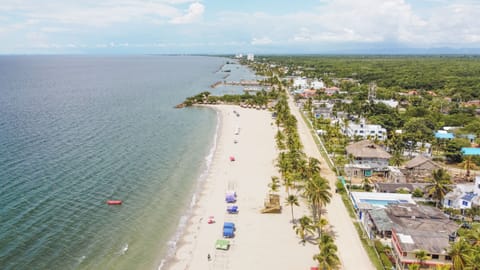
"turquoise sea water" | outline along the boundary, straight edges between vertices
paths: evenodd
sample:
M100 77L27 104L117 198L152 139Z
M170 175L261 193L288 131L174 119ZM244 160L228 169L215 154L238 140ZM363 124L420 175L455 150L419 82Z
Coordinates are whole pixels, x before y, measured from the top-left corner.
M186 97L207 90L213 92L208 86L226 75L220 68L227 60L223 58L192 56L85 57L81 56L0 56L0 269L156 269L175 244L180 224L185 221L192 198L208 165L208 159L213 147L217 123L215 111L206 108L172 109ZM106 206L108 199L123 199L123 206ZM247 76L249 71L239 67Z

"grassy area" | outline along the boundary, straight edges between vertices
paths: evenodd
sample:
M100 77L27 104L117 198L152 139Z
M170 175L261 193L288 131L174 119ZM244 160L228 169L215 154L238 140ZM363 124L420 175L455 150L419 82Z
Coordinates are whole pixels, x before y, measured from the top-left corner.
M331 163L327 153L322 146L324 143L320 141L320 139L313 128L312 123L306 118L304 114L300 111L301 117L302 115L303 120L307 125L316 144L322 156L326 161L331 169L336 172L336 168L335 168L334 164Z

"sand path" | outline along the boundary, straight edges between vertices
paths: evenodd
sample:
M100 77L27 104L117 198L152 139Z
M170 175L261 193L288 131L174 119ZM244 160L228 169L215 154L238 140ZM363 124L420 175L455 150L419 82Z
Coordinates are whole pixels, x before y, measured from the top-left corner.
M336 177L335 173L328 167L327 163L321 155L309 129L300 114L299 108L294 105L293 97L289 97L289 104L292 114L298 119L298 129L301 141L304 146L304 151L308 156L318 158L321 163L321 175L329 180L332 190L332 195L331 203L327 205L327 218L335 233L336 237L335 241L338 247L339 255L342 265L342 269L349 270L355 270L359 269L364 270L375 269L362 245L356 230L352 222L356 222L349 215L344 205L340 195L334 192Z

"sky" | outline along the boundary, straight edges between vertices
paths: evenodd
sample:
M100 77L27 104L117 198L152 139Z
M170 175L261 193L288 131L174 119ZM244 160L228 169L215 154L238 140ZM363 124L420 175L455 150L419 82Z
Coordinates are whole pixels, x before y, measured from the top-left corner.
M293 54L358 52L403 52L411 50L436 51L447 48L456 51L480 51L480 0L258 0L0 0L0 54L143 54L148 53L171 54L227 54L244 53L267 54Z

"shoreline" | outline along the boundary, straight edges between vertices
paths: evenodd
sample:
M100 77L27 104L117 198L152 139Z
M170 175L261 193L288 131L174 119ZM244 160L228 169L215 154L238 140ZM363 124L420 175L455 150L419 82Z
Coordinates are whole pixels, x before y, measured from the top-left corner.
M292 227L290 208L284 205L285 192L282 187L280 194L283 210L281 214L261 214L271 176L278 175L275 163L278 153L275 144L274 136L276 129L269 111L243 108L235 105L214 105L209 107L217 112L218 118L215 147L210 165L203 180L199 178L198 189L192 199L192 206L183 230L179 230L179 234L175 249L158 267L159 270L200 269L259 269L263 268L288 269L307 269L315 265L312 256L319 251L317 245L308 244L302 246ZM224 221L236 222L235 238L230 239L230 249L226 251L216 250L214 244L217 239L222 239L222 227ZM226 213L225 193L228 188L237 191L239 212L236 216ZM303 203L300 207L294 207L295 219L309 212ZM214 216L216 221L213 225L207 223L208 216ZM235 161L228 160L233 154ZM206 259L209 253L212 260ZM240 130L239 135L234 131ZM234 109L239 115L233 113Z
M222 124L222 119L219 112L216 110L216 119L217 123L215 127L216 128L211 146L205 158L204 170L198 176L196 180L194 192L191 197L189 206L180 217L174 235L167 241L168 248L167 252L163 258L160 258L155 269L160 270L169 269L169 266L175 263L175 255L178 249L182 247L186 239L184 239L188 228L192 226L193 218L204 188L206 180L210 172L218 145L218 141ZM211 106L203 106L207 108Z

